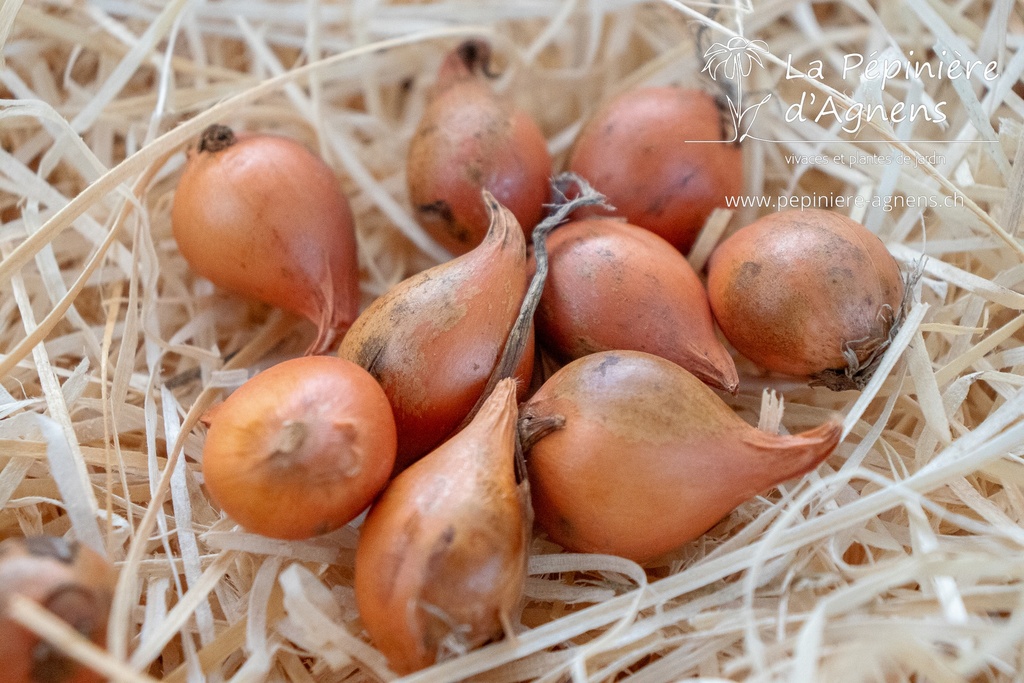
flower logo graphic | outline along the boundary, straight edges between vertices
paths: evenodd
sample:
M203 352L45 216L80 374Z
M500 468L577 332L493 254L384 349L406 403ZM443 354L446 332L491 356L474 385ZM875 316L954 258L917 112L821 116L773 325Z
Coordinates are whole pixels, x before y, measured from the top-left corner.
M732 36L726 44L717 42L711 45L705 52L706 65L702 71L708 73L712 80L717 80L717 76L720 69L726 79L735 80L740 76L749 76L755 62L763 68L761 55L768 52L767 44L760 40L750 40L742 36Z
M750 136L749 132L759 108L769 100L771 95L766 95L760 102L742 108L743 84L742 79L750 75L755 63L763 69L762 55L768 54L768 45L762 40L751 40L738 35L732 37L725 43L715 42L704 53L706 63L702 73L706 72L712 80L717 80L720 73L726 80L735 81L735 102L730 94L726 96L735 131L733 139L728 142L742 141Z

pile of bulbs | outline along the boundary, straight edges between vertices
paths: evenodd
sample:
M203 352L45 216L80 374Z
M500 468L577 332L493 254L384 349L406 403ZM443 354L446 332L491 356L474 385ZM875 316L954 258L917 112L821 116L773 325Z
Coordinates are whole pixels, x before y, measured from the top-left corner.
M422 227L457 257L402 282L360 313L353 216L330 168L304 147L287 139L211 126L190 154L176 193L171 220L180 250L195 271L225 289L301 314L316 323L319 333L306 356L283 362L254 376L211 412L203 455L204 484L222 510L249 531L283 539L302 539L337 529L370 508L360 531L355 570L355 595L364 627L396 672L405 674L498 637L515 622L521 603L533 517L550 539L572 551L609 553L646 563L697 537L750 497L816 467L838 445L841 429L836 419L792 437L758 431L737 416L714 390L735 394L740 381L730 352L718 338L715 323L735 350L767 370L803 376L838 389L858 387L897 326L905 289L899 267L876 236L844 216L819 210L776 212L733 233L710 256L706 286L684 257L711 211L742 189L742 150L727 137L715 99L702 91L669 87L628 90L606 104L580 132L564 174L555 180L543 133L528 115L495 95L488 83L490 46L473 39L447 56L408 154L409 196ZM563 367L546 379L536 377L534 341Z
M202 467L209 492L226 513L248 530L287 540L305 538L343 526L370 505L357 548L354 590L364 626L396 671L403 674L429 665L445 652L469 650L502 634L520 606L533 513L547 537L572 551L611 553L645 563L697 537L751 496L812 469L835 449L842 430L835 419L797 436L764 433L745 423L710 387L735 394L739 381L732 357L715 332L715 321L735 350L769 370L807 376L846 389L888 342L904 295L900 269L876 236L846 217L821 210L770 214L727 238L710 257L706 287L684 257L711 211L741 189L741 149L726 139L715 98L701 91L667 87L627 91L606 104L581 131L568 162L569 175L555 179L544 136L529 115L496 96L487 82L490 48L473 39L447 56L408 153L409 196L422 227L457 257L403 281L356 316L357 287L352 217L328 167L296 143L266 135L239 136L212 126L191 156L174 202L173 227L182 252L199 273L224 287L300 313L317 323L320 331L310 355L282 363L253 377L215 410L205 441ZM535 341L564 366L545 381L534 381ZM317 355L340 338L337 356Z

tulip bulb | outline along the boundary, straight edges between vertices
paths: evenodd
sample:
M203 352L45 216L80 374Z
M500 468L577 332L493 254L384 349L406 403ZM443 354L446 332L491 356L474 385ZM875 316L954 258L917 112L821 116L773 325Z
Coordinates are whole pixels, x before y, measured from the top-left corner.
M291 358L253 376L208 415L210 427L203 449L203 475L211 498L231 517L249 531L278 539L304 539L339 528L365 510L387 483L394 465L396 434L390 406L378 383L361 367L343 359L327 356Z
M709 385L734 393L739 381L732 358L717 337L706 292L699 278L683 255L659 235L611 218L574 221L556 229L547 239L550 270L537 313L537 328L541 345L565 362L600 350L638 350L661 356L688 369Z
M297 141L271 135L235 132L216 123L205 130L196 149L191 149L174 198L172 210L172 230L181 253L195 271L226 290L305 316L318 326L318 335L309 352L321 353L331 349L358 314L359 296L356 244L352 211L331 168Z
M355 592L360 615L370 636L397 672L404 674L426 667L448 652L462 652L498 637L519 607L525 578L530 517L526 482L516 482L516 407L514 379L501 380L470 423L460 432L397 476L372 508L361 531L355 562Z
M878 237L845 215L823 210L793 210L772 213L737 231L716 248L708 263L708 291L713 313L722 330L735 349L765 369L788 374L810 376L813 382L838 390L864 388L903 318L906 291L899 266Z
M688 371L662 358L636 351L610 351L585 356L558 370L522 408L520 425L537 519L552 539L572 551L610 553L642 562L657 557L701 535L740 504L771 487L811 470L833 451L840 439L841 425L836 420L795 436L764 433L743 421L716 394Z
M714 97L702 91L675 87L645 87L625 91L606 103L580 131L569 160L569 169L587 179L615 208L614 214L661 236L685 254L690 250L706 220L715 208L726 206L727 198L741 193L743 186L743 157L740 145L726 141L729 134L724 130L722 113ZM598 212L591 210L580 215L610 215L607 211Z
M513 214L499 204L488 192L483 195L492 219L485 240L471 252L422 272L402 282L368 307L352 326L340 346L339 355L364 367L380 382L392 406L398 434L397 472L438 445L460 425L479 399L496 364L517 317L528 286L527 256L522 231ZM533 364L532 334L516 375L528 383Z
M487 81L491 49L487 42L476 39L466 41L448 55L441 67L423 118L410 142L407 163L407 177L410 197L420 223L429 234L454 254L463 254L481 242L489 225L487 205L481 199L481 190L486 189L513 213L527 235L544 216L544 205L549 199L549 178L552 172L552 162L543 133L529 114L498 98Z

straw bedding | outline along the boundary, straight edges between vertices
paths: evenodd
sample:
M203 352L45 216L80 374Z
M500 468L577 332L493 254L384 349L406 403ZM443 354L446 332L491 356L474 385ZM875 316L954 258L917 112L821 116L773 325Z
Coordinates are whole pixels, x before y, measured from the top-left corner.
M841 412L846 433L841 447L817 471L746 503L699 540L644 568L620 558L569 554L536 535L520 633L410 677L416 681L621 680L652 683L682 678L815 681L1014 680L1024 665L1024 422L1024 315L1024 249L1017 235L1024 206L1023 12L1013 0L763 1L729 4L667 0L359 2L8 0L0 6L0 251L0 538L35 533L68 534L107 553L122 570L106 653L58 631L58 646L124 681L373 681L394 677L361 630L352 594L352 564L359 523L310 541L285 543L247 534L218 512L201 488L202 411L261 368L302 352L315 332L310 324L225 294L189 272L170 235L170 205L186 147L211 122L290 135L318 151L337 172L356 212L364 304L410 274L446 258L412 220L404 183L404 151L442 55L466 35L492 40L503 72L497 86L538 118L558 159L563 161L577 131L599 102L633 85L677 83L708 89L754 109L738 122L745 149L747 195L851 202L842 209L883 238L915 283L906 320L864 391L838 393L763 374L739 359L743 391L730 401L745 418L765 429L796 431ZM991 74L881 77L865 70L870 58L950 64L942 51L997 68ZM716 242L766 209L747 207L711 217L689 259L699 268ZM731 72L704 70L708 49L737 35L764 42ZM862 121L856 134L845 113L874 102L890 113L897 102L946 120ZM16 602L10 613L29 628L52 635L56 626L32 603ZM796 117L786 112L813 93L817 100ZM830 96L838 115L814 116ZM935 207L907 200L938 197Z

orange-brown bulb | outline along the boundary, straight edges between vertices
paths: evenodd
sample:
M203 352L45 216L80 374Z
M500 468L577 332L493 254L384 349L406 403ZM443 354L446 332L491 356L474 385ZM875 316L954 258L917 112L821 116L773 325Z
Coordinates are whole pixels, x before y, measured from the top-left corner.
M605 104L583 128L572 151L568 169L587 179L627 221L658 234L684 253L689 251L706 219L715 208L725 206L726 197L738 194L743 188L743 161L740 146L725 140L721 113L713 97L705 92L674 87L650 87L626 91ZM579 214L605 213L594 209Z
M460 425L484 392L485 385L500 356L518 314L528 286L527 259L523 234L513 215L488 194L484 197L491 216L491 226L484 241L470 252L406 279L372 304L357 319L339 347L339 355L363 366L380 382L393 407L398 433L398 454L395 468L400 470L438 445ZM528 386L533 364L532 336L515 375Z
M501 635L503 626L512 623L521 600L525 578L530 517L525 484L517 483L515 460L516 405L514 380L503 379L467 426L455 436L399 474L372 508L362 528L356 554L355 592L360 615L374 643L387 657L392 668L402 675L425 667L446 656L475 648Z
M339 528L362 512L385 486L393 468L396 448L395 425L388 400L375 380L360 366L337 357L313 356L284 361L252 377L213 412L203 452L203 474L211 496L228 515L250 531L274 538L303 539Z
M613 219L589 219L571 222L555 230L547 239L549 271L537 313L538 336L543 346L565 362L601 350L637 350L655 354L681 365L712 386L735 393L739 382L732 358L717 338L705 288L683 255L663 239L648 231Z
M611 351L592 354L571 362L552 376L521 409L520 429L526 450L533 505L539 523L553 540L570 550L613 554L643 562L666 553L701 535L738 505L777 484L811 470L835 449L842 429L836 420L799 435L783 436L762 432L744 422L708 387L683 368L657 356L635 351Z
M297 142L282 137L259 134L235 134L226 126L214 125L205 131L197 148L191 151L177 188L172 209L172 226L179 250L195 271L226 290L302 315L318 325L318 337L310 351L320 353L334 346L358 313L359 298L356 244L352 212L332 170L318 157Z
M544 216L544 203L548 201L552 162L543 134L530 115L496 96L485 78L490 56L490 47L485 41L469 40L449 54L441 68L426 111L410 143L407 160L407 178L411 200L420 224L441 244L454 254L466 253L482 241L489 225L488 211L481 198L481 191L486 190L511 211L527 235Z
M795 375L813 376L835 388L855 388L859 381L852 365L867 363L887 342L902 304L904 288L901 270L880 239L855 221L835 212L811 209L772 213L737 231L715 249L708 264L708 291L713 313L727 339L744 355L765 369Z

